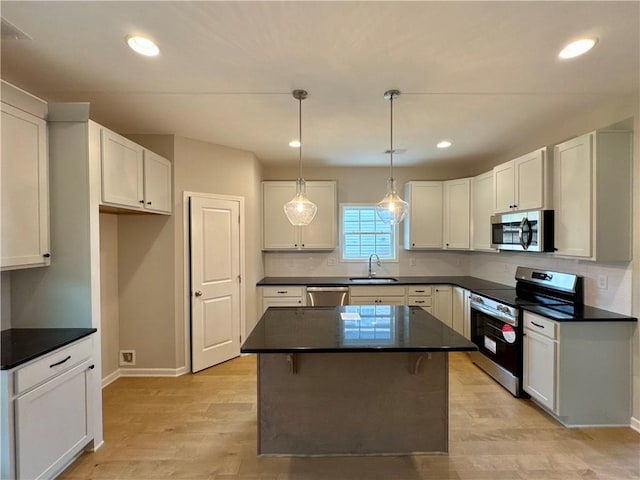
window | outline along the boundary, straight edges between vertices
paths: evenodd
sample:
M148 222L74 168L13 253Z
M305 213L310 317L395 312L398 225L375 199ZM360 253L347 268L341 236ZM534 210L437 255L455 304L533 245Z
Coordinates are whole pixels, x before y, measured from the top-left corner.
M395 225L385 224L376 214L374 205L341 205L341 260L359 260L368 259L370 255L376 253L381 259L396 260L396 250L397 238Z

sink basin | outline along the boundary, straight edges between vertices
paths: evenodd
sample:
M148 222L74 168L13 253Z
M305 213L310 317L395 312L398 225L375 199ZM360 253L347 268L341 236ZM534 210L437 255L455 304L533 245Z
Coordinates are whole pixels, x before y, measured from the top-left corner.
M374 284L389 283L393 283L399 281L395 278L391 277L352 277L348 279L354 283Z

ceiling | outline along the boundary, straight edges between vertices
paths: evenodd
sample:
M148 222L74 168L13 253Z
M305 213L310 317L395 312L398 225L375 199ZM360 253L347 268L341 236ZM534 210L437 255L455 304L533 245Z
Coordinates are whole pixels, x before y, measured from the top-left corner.
M1 1L1 17L23 31L31 39L2 39L1 77L50 101L91 101L92 119L120 133L174 134L254 152L264 164L296 164L299 152L287 145L298 134L298 105L290 91L300 88L308 90L310 96L303 103L304 165L388 166L389 130L389 102L383 99L384 91L394 88L403 92L394 103L394 147L407 152L393 156L396 165L468 164L511 150L528 130L621 98L634 98L639 88L640 2L594 2L231 2ZM585 56L561 62L556 56L568 41L582 36L597 36L600 42ZM128 49L124 37L131 33L145 34L156 41L162 51L158 58L141 57ZM435 144L446 137L455 143L449 150L436 149Z

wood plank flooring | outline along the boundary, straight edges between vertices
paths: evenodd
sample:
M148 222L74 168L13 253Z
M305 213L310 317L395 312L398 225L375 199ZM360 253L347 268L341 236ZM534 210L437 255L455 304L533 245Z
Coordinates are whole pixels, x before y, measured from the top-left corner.
M256 452L256 360L254 356L244 356L196 374L173 378L121 378L103 390L105 444L98 452L84 454L58 478L65 479L123 479L304 480L466 480L523 480L640 480L640 434L629 428L568 429L557 423L528 400L516 399L471 363L465 353L450 354L450 451L448 455L355 457L257 457Z

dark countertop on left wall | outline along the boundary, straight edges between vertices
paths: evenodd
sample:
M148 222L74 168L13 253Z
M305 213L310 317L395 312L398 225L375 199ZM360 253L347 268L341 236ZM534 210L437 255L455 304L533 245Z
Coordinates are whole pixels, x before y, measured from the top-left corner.
M96 332L97 328L14 328L1 331L1 365L0 370L6 370L14 368Z

